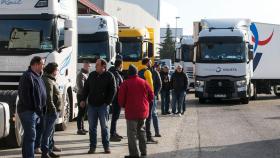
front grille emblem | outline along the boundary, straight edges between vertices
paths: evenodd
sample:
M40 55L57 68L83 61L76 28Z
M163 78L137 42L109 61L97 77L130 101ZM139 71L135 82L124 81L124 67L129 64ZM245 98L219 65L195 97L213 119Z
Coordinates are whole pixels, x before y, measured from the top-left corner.
M218 86L221 87L222 86L222 82L218 82Z

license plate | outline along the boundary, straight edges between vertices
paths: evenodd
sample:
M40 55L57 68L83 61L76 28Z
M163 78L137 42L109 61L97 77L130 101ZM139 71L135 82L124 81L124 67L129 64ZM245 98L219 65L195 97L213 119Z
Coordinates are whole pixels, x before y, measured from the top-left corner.
M214 97L217 98L226 98L226 94L215 94Z

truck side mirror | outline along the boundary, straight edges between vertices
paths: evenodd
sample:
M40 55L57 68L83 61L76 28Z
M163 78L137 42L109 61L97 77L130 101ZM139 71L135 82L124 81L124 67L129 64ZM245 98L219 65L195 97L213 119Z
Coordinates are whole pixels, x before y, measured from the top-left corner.
M253 51L249 50L249 55L248 53L249 57L249 60L253 60L254 56Z
M73 40L72 35L73 34L72 30L65 30L64 35L64 47L71 47L72 45Z
M117 42L116 45L116 53L119 54L122 52L122 46L121 42Z

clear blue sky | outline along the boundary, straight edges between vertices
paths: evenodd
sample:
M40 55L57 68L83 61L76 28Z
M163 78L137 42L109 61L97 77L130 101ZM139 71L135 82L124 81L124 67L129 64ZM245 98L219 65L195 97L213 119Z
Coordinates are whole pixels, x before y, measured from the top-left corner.
M175 17L178 16L181 18L177 20L178 26L184 28L184 34L188 35L192 34L192 29L193 21L198 21L203 18L248 18L254 21L267 23L280 24L280 0L161 0L161 27L166 27L168 23L173 27L175 27Z

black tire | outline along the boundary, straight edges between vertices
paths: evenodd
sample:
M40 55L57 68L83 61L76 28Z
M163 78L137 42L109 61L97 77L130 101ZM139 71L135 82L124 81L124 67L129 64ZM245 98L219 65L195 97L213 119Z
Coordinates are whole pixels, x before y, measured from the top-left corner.
M62 115L63 113L63 122L59 124L56 125L56 130L59 131L65 131L67 128L67 126L70 120L70 115L71 117L70 113L71 109L70 110L71 105L70 107L71 104L70 99L68 94L67 92L66 98L66 102L63 108Z
M200 104L204 104L206 101L206 99L204 98L199 98L199 102Z
M16 110L16 106L17 92L16 90L1 90L0 93L0 100L1 102L5 102L9 105L10 111L10 117L11 115L10 122L10 131L9 135L5 138L3 138L3 144L7 147L13 148L20 147L22 143L23 132L20 121L17 114L15 114ZM14 122L12 118L14 116L15 116L15 121L17 122Z
M245 98L241 98L240 101L242 104L248 104L250 99L251 98L247 97Z
M274 93L276 96L280 97L280 93L277 93L277 86L275 86L273 87Z

